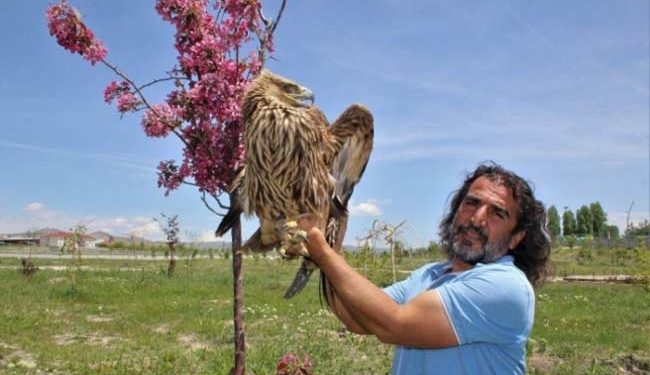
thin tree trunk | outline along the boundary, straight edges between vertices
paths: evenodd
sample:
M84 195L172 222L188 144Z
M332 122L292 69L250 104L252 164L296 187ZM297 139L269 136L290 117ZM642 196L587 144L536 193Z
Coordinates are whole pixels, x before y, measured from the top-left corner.
M396 264L395 247L393 241L391 241L390 246L391 256L392 272L393 282L394 284L397 280L396 279Z
M243 274L242 263L243 257L240 250L242 241L241 226L240 217L237 217L231 229L232 243L232 258L233 276L234 298L234 332L235 354L235 365L232 373L235 375L245 375L245 339L244 316L244 304L243 299L244 295ZM231 194L231 205L237 198L235 194Z
M176 260L174 256L175 252L175 250L172 244L170 244L169 247L169 251L170 259L168 265L167 275L170 279L173 275L175 270L176 263Z

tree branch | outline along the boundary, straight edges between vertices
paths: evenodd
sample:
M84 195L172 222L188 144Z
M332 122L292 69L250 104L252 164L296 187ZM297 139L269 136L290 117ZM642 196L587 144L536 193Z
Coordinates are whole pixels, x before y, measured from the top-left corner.
M230 209L230 206L227 206L221 203L221 202L217 195L211 195L215 200L219 206L221 208L226 210Z
M171 76L173 77L163 78L157 79L150 82L139 87L139 90L141 90L145 88L153 85L157 83L172 80L181 80L179 79L189 80L185 77L175 76Z
M272 21L270 33L273 34L281 18L285 8L286 4L286 0L283 0L281 4L280 8L276 17L274 21Z
M108 62L104 59L102 59L101 62L110 69L116 74L126 81L136 92L146 107L154 112L158 117L158 114L146 98L139 87L124 73L120 69ZM176 131L176 127L166 124L177 137L184 143L187 148L189 145L182 135Z
M225 215L218 212L207 202L206 196L206 192L202 192L201 199L201 200L204 204L208 210L209 210L216 215L221 217L225 216Z

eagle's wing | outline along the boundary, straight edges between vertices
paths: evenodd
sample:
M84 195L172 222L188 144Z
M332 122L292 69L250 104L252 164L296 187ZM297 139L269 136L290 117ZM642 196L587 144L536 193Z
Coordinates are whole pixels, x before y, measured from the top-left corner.
M372 150L373 142L374 127L372 114L363 106L356 104L347 108L328 130L331 141L325 157L327 162L331 165L330 173L336 181L325 231L325 236L330 246L338 253L342 253L342 246L347 227L348 212L347 207L350 198L356 185L360 180L364 172ZM309 260L304 260L292 283L285 293L284 298L290 298L303 289L314 269ZM321 288L323 295L327 301L331 301L331 293L329 284L321 272Z
M247 203L242 201L248 198L243 193L241 183L246 172L246 168L242 168L231 185L230 190L230 197L231 199L228 210L224 216L215 232L215 237L220 237L226 234L232 227L236 218L242 214ZM268 250L262 245L261 236L261 228L258 228L249 239L245 241L241 248L244 251L250 250L261 251Z
M336 182L335 195L340 199L340 203L346 207L356 185L360 180L364 172L369 159L373 144L374 128L372 114L363 106L356 104L349 107L330 128L330 133L335 141L336 146L332 156L331 173Z

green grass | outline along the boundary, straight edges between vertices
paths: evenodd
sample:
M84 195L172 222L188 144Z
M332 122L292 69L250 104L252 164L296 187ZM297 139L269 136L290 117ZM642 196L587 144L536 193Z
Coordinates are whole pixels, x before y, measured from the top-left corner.
M52 373L99 374L227 374L232 366L232 289L230 265L226 260L202 260L188 263L180 262L175 277L169 279L160 271L78 271L76 288L73 293L64 271L41 270L30 278L21 277L16 270L0 269L0 294L3 307L0 311L0 374L36 374L38 370ZM308 353L313 359L316 373L384 373L390 364L390 348L373 338L356 336L345 333L336 319L319 305L316 283L311 283L305 291L290 302L282 300L281 296L291 280L297 264L262 259L245 263L247 346L247 368L257 374L272 374L278 358L285 352ZM27 368L18 362L28 353L36 364L35 368ZM89 266L94 261L84 261Z
M557 248L552 250L552 263L555 269L555 275L559 276L574 275L607 275L626 274L635 275L641 272L639 266L640 254L646 253L650 252L650 249L627 249L621 248L615 249L603 248L599 249L579 248L572 249L566 248Z
M166 261L83 260L83 264L92 270L78 270L76 288L72 290L67 271L41 270L30 278L21 277L16 269L0 268L0 374L227 374L232 366L233 348L231 265L227 259L203 259L191 261L179 259L174 278L166 278ZM638 285L549 283L537 290L536 321L529 348L531 374L617 374L616 370L630 354L650 366L650 293ZM273 374L277 360L285 352L310 355L316 374L387 374L390 368L392 349L373 338L346 333L333 315L321 308L318 298L316 276L304 292L288 302L281 298L299 264L259 258L244 260L245 285L247 369L258 375ZM366 260L366 274L377 284L384 285L391 281L390 260ZM420 258L402 258L399 269L408 270L428 260ZM65 260L33 259L38 266L68 264ZM556 263L571 264L574 253L559 253ZM18 259L0 259L0 266L19 266ZM634 264L621 264L621 273L634 273ZM597 254L586 267L601 267L594 264L607 257Z
M616 374L614 366L603 365L610 360L615 360L625 355L634 354L642 357L646 364L650 365L650 293L636 285L614 284L549 283L537 290L536 319L529 350L531 355L544 358L553 363L551 374Z

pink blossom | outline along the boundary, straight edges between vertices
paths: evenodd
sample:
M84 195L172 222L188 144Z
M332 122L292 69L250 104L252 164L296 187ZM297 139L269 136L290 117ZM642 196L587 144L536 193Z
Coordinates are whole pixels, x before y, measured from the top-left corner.
M91 30L82 22L79 12L64 1L60 3L49 7L46 11L48 22L49 33L56 38L57 42L63 47L71 52L80 54L93 65L97 62L103 60L107 54L107 50L101 41L95 39Z
M117 98L117 107L119 112L123 113L136 110L137 108L142 102L138 100L135 94L130 90L130 84L126 81L119 82L113 81L104 89L104 100L107 104L111 104Z
M119 90L120 90L120 86L116 81L112 81L107 86L104 91L104 101L108 104L110 104L116 96Z
M140 102L132 92L123 92L117 99L117 108L120 113L124 113L136 110Z
M164 137L168 135L171 130L179 126L181 122L169 105L165 103L161 104L155 105L152 108L146 111L142 119L142 125L145 132L148 136L155 137Z
M309 375L313 374L313 366L311 360L306 354L301 363L296 355L292 353L285 353L279 360L276 367L276 375Z
M174 190L179 187L183 180L182 176L179 173L179 168L175 165L173 160L169 160L167 161L161 161L158 166L158 187L164 187L166 190L165 195L168 195L171 190Z

